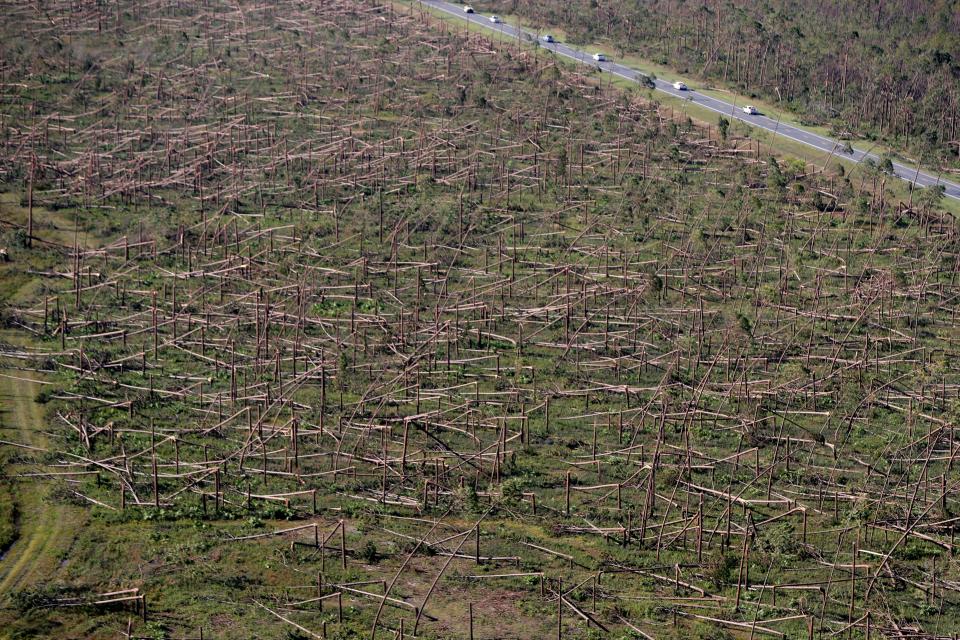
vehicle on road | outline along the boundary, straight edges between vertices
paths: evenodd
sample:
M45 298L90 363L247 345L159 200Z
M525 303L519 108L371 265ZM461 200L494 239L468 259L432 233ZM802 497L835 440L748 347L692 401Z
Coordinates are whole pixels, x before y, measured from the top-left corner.
M607 58L605 54L601 53L597 52L599 53L594 53L592 57L594 61L599 62L606 62Z
M556 41L555 40L553 36L549 34L545 34L541 38L543 42L549 43L553 43Z
M463 8L464 13L470 14L474 14L474 10L472 6L466 5Z
M759 113L758 109L754 106L748 105L741 108L743 112L748 115L758 115Z
M683 82L679 81L677 81L672 84L673 88L677 90L684 91L688 90L688 89L687 85Z
M493 16L490 16L489 20L491 23L498 24L502 22L499 16L495 15L491 15Z

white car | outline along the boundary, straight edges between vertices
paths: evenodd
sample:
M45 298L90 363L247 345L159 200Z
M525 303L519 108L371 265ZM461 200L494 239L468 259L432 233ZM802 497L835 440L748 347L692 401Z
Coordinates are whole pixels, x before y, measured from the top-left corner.
M546 43L554 43L555 41L554 37L550 34L546 34L542 36L542 41Z
M492 23L498 24L502 22L498 15L494 15L490 16L489 21Z
M682 91L686 91L688 88L686 84L680 81L676 81L672 85L674 89Z
M594 61L599 62L606 62L607 58L605 54L601 53L594 53L592 57Z
M472 6L467 5L463 7L463 11L468 14L473 14L474 10Z
M748 105L741 108L743 112L748 115L757 115L759 112L756 106Z

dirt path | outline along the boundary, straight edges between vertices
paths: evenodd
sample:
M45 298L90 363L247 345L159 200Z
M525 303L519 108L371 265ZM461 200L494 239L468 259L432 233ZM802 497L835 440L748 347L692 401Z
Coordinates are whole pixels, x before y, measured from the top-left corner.
M60 552L67 549L72 538L67 532L79 521L77 511L68 506L46 499L50 491L49 484L34 482L14 482L14 498L19 515L19 536L0 561L0 594L8 593L23 585L27 585L51 576L56 569ZM43 448L49 444L44 431L44 408L34 400L41 387L37 373L0 368L0 403L5 408L0 416L0 439ZM19 336L6 332L2 337L6 342L13 342ZM23 465L11 465L8 473L14 474Z
M12 481L12 495L17 514L18 537L0 559L0 596L23 587L50 579L58 569L61 557L73 541L73 531L82 524L85 515L81 509L50 499L52 484L32 479L28 481ZM51 446L45 430L45 408L34 400L42 387L42 374L13 368L23 364L19 361L0 359L0 440L44 448ZM35 209L35 219L42 224L36 235L66 245L74 242L72 222L44 209ZM15 194L0 194L0 216L9 221L24 222L27 213L18 205ZM0 342L28 348L32 345L26 333L3 329L0 333ZM36 278L24 280L8 301L16 304L30 296L38 282ZM36 469L35 465L10 463L4 471L10 478L22 471ZM26 265L5 264L0 277L21 275ZM0 444L4 447L11 458L23 457L25 450ZM76 234L82 246L88 246L92 240L85 234Z

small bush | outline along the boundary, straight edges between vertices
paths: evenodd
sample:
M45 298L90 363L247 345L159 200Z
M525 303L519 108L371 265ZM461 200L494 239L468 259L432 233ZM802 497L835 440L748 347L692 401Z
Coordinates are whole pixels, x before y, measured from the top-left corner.
M371 540L367 540L358 553L358 557L362 560L368 563L375 564L379 559L380 555L376 544Z
M707 577L716 589L721 589L731 584L734 577L733 574L738 564L738 560L733 554L725 553L718 553L711 561L707 567Z

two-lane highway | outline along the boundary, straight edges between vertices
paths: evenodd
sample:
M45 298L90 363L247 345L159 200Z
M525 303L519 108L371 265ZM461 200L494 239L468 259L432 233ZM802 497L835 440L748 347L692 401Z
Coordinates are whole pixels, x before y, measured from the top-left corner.
M748 115L737 105L690 90L679 90L674 88L671 83L657 78L655 82L657 90L691 102L725 116L768 131L827 153L856 162L862 162L867 159L879 163L881 159L875 154L854 148L852 153L845 152L845 143L822 136L802 128L783 123L762 114ZM539 41L540 46L559 55L632 81L640 81L646 76L636 70L613 61L597 62L592 58L592 54L560 42L544 42L539 34L504 22L492 23L490 17L476 13L466 13L463 6L439 0L420 0L422 4L511 37ZM913 167L894 162L893 169L897 176L920 187L943 185L946 196L960 201L960 185Z

